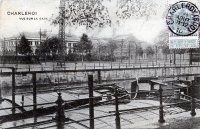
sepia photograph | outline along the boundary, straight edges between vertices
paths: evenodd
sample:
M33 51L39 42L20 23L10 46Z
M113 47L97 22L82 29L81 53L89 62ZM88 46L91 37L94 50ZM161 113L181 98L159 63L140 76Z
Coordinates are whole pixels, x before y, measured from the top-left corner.
M144 129L148 128L153 129L200 129L200 50L199 46L200 42L200 0L188 0L184 1L178 0L70 0L0 0L0 129Z

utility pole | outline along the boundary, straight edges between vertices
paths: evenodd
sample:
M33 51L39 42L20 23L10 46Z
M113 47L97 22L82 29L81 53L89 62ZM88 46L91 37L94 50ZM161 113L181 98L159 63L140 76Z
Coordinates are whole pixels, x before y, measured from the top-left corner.
M137 44L135 42L135 63L137 63Z
M42 36L41 27L39 32L40 40L40 45L41 43L41 34Z
M15 50L16 48L15 52L15 56L16 56L15 60L16 64L16 69L18 66L18 48L17 50L18 46L18 42L16 37L16 41L15 44L16 42L15 48L16 46Z
M97 40L98 42L98 50L99 62L99 68L100 66L100 62L101 58L100 53L100 44L99 40Z
M61 41L61 45L62 45L60 49L62 49L60 51L61 57L64 62L64 66L65 64L65 49L64 51L65 45L65 0L60 0L59 13L59 38Z
M156 64L157 66L158 54L158 49L156 44L155 48L156 46Z
M5 66L5 39L4 37L3 46L3 66Z
M121 58L121 64L122 62L122 54L124 41L122 38L121 47L120 45L121 49L121 54L120 52Z
M129 58L129 66L130 64L131 53L130 46L130 42L129 40L129 45L128 52L129 56L128 54Z

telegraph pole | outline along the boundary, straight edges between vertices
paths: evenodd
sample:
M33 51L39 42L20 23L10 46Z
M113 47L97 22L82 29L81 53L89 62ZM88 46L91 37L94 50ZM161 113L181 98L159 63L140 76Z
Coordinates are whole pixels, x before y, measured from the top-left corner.
M129 66L130 64L131 53L130 46L130 40L129 42L129 46L128 50L129 58Z
M5 39L4 37L3 46L3 66L5 66Z
M16 46L15 50L16 48L15 52L15 56L16 56L15 60L16 64L16 69L18 66L18 48L17 50L18 46L18 42L16 37L16 41L15 44L16 42L15 48Z
M61 57L64 62L65 65L65 53L64 55L65 52L64 47L65 49L64 45L65 47L65 0L60 0L59 13L59 38L61 42L61 49L60 47L61 50L60 51Z
M121 57L121 64L122 62L122 53L124 41L122 38L121 47L121 55L120 53Z

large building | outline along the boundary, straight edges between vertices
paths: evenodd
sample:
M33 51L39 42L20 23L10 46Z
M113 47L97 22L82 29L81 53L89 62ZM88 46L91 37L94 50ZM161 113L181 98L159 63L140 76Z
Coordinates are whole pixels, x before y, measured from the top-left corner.
M17 53L16 49L20 42L21 36L22 35L16 35L18 36L14 36L6 38L5 38L1 41L1 45L0 54L3 55L16 55ZM26 38L30 43L31 49L32 47L33 54L35 54L37 49L40 45L42 43L47 39L50 37L55 36L57 35L51 35L47 36L46 34L34 33L22 33L24 34ZM66 36L65 43L66 49L65 51L68 55L69 51L73 52L75 51L74 49L75 45L79 42L80 38L75 36L67 35Z

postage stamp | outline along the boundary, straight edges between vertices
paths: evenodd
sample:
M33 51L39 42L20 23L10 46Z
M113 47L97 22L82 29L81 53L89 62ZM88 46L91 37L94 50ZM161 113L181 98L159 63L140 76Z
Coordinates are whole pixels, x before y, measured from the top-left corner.
M179 36L186 36L194 34L198 29L199 28L200 20L200 13L198 7L194 4L190 2L186 1L180 1L172 5L168 11L166 18L166 22L170 31L175 34Z

